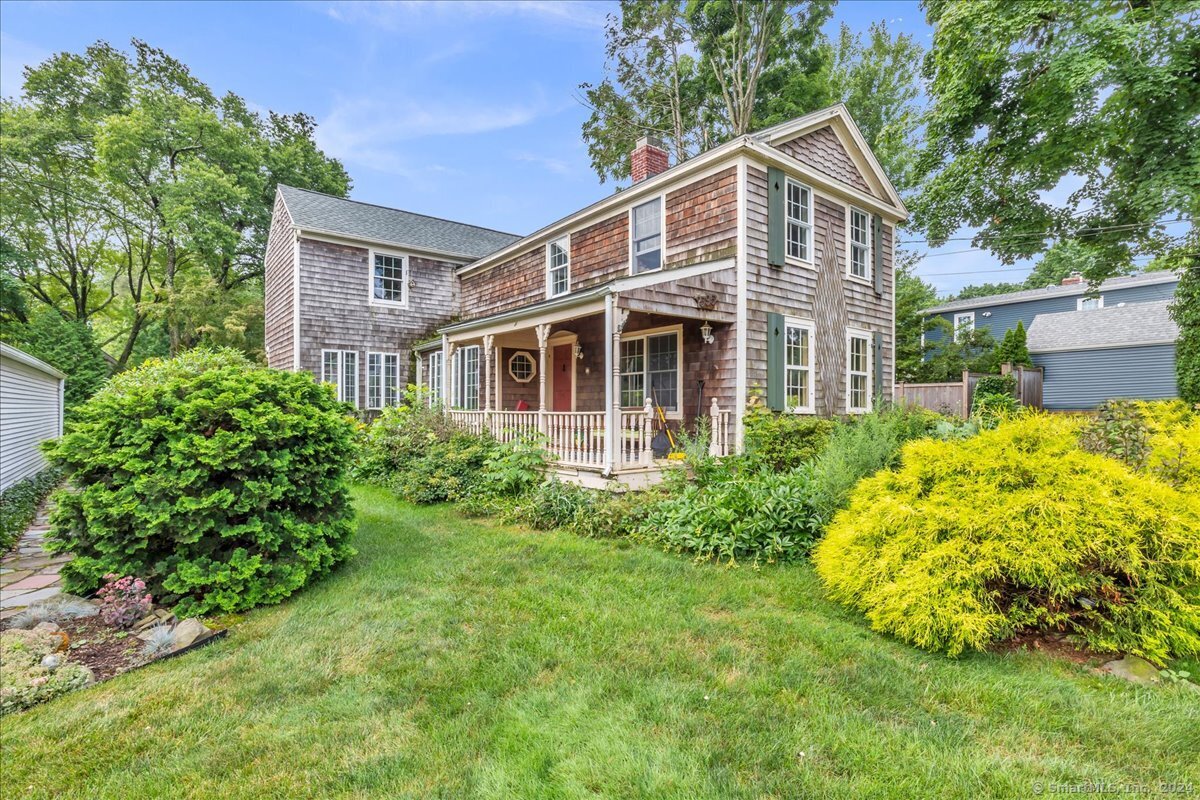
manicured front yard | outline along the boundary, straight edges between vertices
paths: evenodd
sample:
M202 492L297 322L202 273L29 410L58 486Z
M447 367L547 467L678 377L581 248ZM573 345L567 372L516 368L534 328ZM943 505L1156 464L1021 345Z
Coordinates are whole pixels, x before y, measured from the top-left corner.
M858 617L825 600L807 564L754 570L701 566L636 545L522 531L465 520L446 508L412 508L377 490L357 490L359 556L281 606L250 613L223 641L66 697L0 723L0 797L488 797L1027 797L1042 783L1200 781L1200 695L1183 687L1141 688L1037 655L974 656L951 662L873 634Z

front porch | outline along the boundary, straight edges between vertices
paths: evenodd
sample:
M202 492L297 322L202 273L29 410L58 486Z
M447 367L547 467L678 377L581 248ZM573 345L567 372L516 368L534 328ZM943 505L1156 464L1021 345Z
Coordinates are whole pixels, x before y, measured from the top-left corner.
M577 482L601 485L611 477L633 485L653 482L665 462L661 436L656 454L655 436L668 428L678 443L681 430L693 436L706 426L710 432L706 446L711 455L721 457L736 450L734 403L735 355L733 312L710 282L704 286L685 286L682 293L608 294L563 310L520 315L516 318L454 325L444 333L441 349L421 356L425 381L434 397L442 401L448 416L467 430L489 433L503 442L538 435L551 455L560 474Z

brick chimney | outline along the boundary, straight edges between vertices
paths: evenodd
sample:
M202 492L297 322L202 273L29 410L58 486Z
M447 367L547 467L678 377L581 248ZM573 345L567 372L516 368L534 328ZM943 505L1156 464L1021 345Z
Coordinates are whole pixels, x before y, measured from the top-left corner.
M667 170L669 166L669 157L660 140L652 137L642 137L638 141L631 155L631 178L635 184Z
M1061 280L1061 285L1073 285L1083 283L1083 278L1080 272L1072 272L1069 276Z

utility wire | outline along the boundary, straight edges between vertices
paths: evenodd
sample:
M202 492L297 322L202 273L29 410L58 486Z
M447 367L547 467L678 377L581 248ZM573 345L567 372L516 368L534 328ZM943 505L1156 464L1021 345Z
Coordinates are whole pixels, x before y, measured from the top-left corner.
M1133 223L1118 225L1091 227L1074 234L1069 238L1078 238L1088 236L1094 236L1109 231L1126 230L1193 221L1191 217L1179 217L1175 219L1141 223ZM1031 239L1064 238L1061 233L1045 232L1041 233L1021 233L1003 234L993 237L988 237L985 241L994 242L1000 242L1021 239ZM924 239L912 239L908 240L899 240L896 244L909 244L920 243L927 244L932 240ZM958 241L975 241L979 236L969 237L949 237L943 242Z

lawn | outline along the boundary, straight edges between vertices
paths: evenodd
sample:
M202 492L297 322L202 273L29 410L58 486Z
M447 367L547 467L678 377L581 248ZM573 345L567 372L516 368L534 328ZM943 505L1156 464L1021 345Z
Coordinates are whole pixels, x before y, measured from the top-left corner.
M1194 781L1200 785L1200 696L1183 688L1140 688L1038 655L977 655L952 662L877 636L852 614L826 601L808 565L751 569L702 565L636 545L525 531L463 519L447 508L413 508L380 490L359 489L359 555L334 574L283 605L247 614L226 639L177 659L158 663L0 722L0 796L93 798L460 797L501 798L648 797L1028 797L1039 783Z

